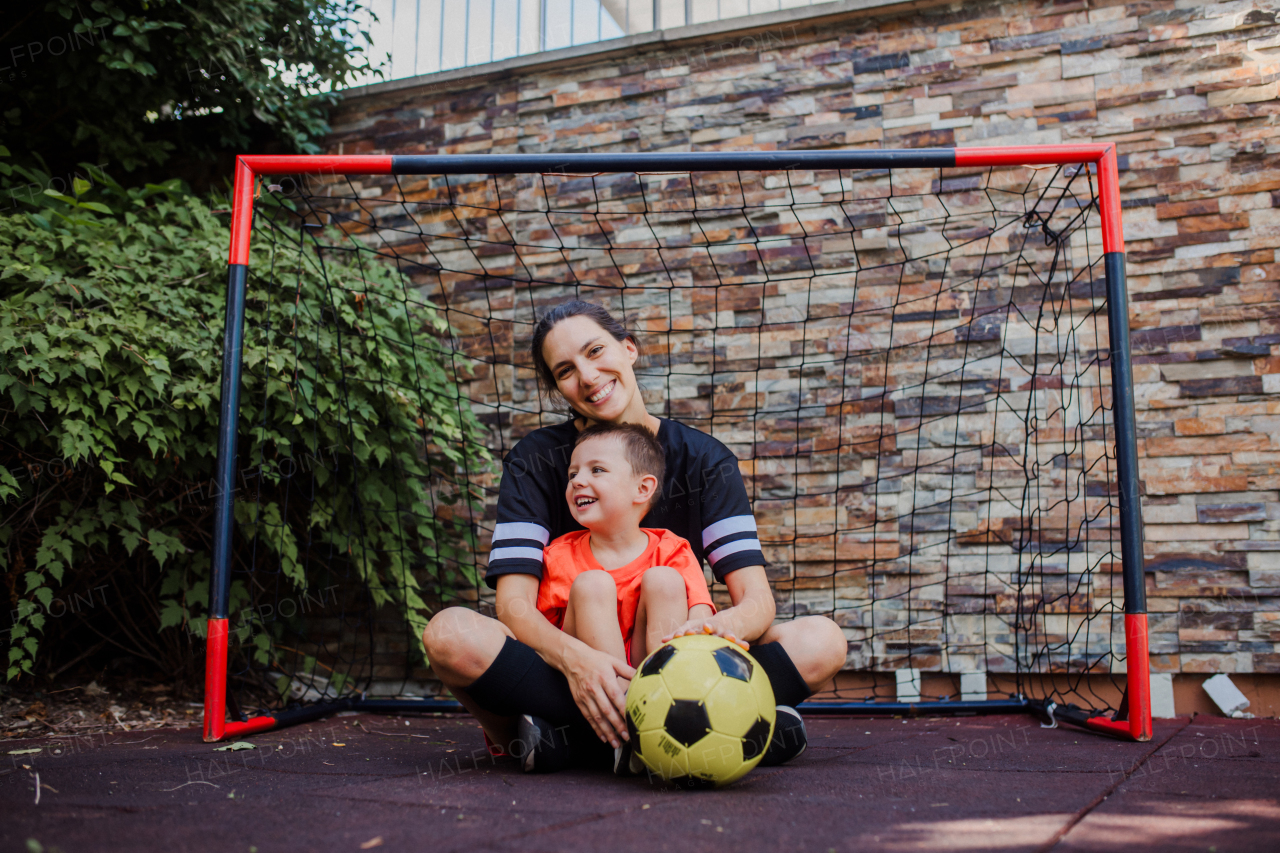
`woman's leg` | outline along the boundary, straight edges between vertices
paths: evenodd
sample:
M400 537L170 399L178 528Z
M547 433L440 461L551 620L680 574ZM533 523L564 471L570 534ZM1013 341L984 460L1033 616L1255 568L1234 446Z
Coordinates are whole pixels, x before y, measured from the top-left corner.
M468 609L455 606L435 615L424 631L423 641L434 671L464 707L478 719L492 743L499 745L509 754L524 759L527 771L535 750L528 736L520 737L520 714L538 718L537 743L560 744L569 748L546 765L547 754L539 747L536 752L540 757L534 769L549 771L567 762L593 766L606 766L612 758L612 749L598 740L577 706L565 676L545 662L532 648L518 641L504 624ZM616 605L612 612L616 623Z
M509 744L515 736L516 718L499 716L480 708L465 690L486 672L497 658L509 637L514 639L514 633L500 622L463 607L451 607L442 611L431 619L423 634L424 647L434 673L466 709L479 721L492 742L496 744Z
M653 650L661 644L661 638L687 621L689 612L686 586L683 578L676 569L665 566L657 566L646 570L641 579L641 588L631 647L632 666L638 665Z
M845 663L848 647L847 641L838 625L832 620L824 616L808 616L773 625L754 641L753 646L777 642L785 650L796 670L811 692L817 692L829 682Z
M598 570L590 570L577 575L571 587L564 621L563 630L595 649L625 660L625 644L622 636L617 614L617 586L609 572Z

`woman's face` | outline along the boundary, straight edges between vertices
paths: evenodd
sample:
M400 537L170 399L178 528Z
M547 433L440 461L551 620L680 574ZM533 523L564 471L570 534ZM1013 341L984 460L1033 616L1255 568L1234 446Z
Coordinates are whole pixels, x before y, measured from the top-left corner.
M562 320L545 337L542 353L561 394L573 409L590 421L600 422L643 421L646 416L633 368L639 352L630 338L620 342L593 320L582 315Z

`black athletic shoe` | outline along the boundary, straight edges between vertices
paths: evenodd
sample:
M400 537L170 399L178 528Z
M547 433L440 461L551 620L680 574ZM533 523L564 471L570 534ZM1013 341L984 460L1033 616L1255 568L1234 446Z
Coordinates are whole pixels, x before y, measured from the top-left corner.
M620 746L614 749L613 770L614 775L621 776L628 776L632 775L631 768L633 753L632 745L630 741L623 741Z
M521 761L523 773L550 773L562 770L570 765L572 758L570 747L566 739L565 728L555 729L541 718L530 715L523 715L519 718L517 732L517 742L512 744L512 750Z
M802 754L807 749L807 734L802 717L793 707L778 704L776 708L776 718L772 740L760 762L760 766L776 766L791 760Z
M635 776L646 773L646 768L634 749L634 734L632 740L622 742L621 746L614 749L613 774L620 776Z

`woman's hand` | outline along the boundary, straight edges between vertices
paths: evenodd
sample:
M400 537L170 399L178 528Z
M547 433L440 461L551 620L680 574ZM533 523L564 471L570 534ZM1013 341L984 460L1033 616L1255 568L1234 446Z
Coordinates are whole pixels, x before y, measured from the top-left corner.
M738 645L746 651L750 645L745 641L738 638L732 625L728 624L726 619L720 618L722 614L717 614L711 617L690 619L661 640L665 643L676 637L697 634L704 634L720 636Z
M599 738L617 749L622 740L629 740L625 719L626 694L619 682L619 677L629 680L635 676L635 670L624 662L568 637L569 641L562 654L565 674L574 699L580 710Z

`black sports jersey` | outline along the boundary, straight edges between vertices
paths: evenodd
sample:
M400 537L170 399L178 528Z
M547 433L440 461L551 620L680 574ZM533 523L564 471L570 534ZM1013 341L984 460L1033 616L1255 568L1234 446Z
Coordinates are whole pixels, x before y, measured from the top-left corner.
M666 470L662 494L641 523L642 527L668 529L689 541L697 558L709 564L718 581L735 569L765 564L754 518L736 458L718 439L674 421L661 419L657 439L665 451ZM583 529L571 515L566 498L569 462L578 431L572 419L560 424L539 429L523 438L505 457L486 583L495 588L498 576L514 572L542 576L544 545L563 534Z

